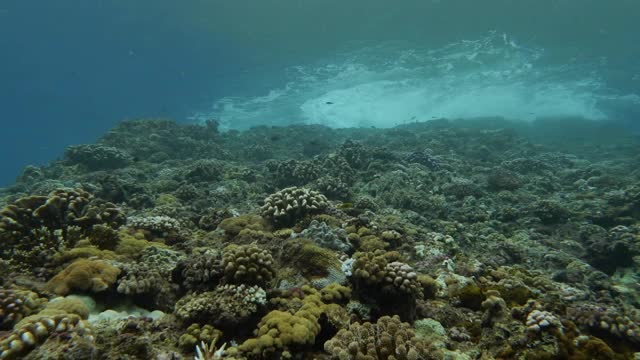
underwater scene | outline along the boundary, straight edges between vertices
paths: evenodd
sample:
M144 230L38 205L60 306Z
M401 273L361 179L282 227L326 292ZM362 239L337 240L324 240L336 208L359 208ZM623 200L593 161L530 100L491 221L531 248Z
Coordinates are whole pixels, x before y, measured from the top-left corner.
M0 9L0 360L22 359L369 360L640 360L640 24L640 2L633 0L369 0L138 0L3 1Z

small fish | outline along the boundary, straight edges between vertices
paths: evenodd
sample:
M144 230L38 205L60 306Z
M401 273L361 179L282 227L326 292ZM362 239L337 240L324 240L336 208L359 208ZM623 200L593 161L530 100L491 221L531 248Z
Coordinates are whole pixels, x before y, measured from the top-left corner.
M333 102L329 101L328 101L324 104L330 105L335 104Z

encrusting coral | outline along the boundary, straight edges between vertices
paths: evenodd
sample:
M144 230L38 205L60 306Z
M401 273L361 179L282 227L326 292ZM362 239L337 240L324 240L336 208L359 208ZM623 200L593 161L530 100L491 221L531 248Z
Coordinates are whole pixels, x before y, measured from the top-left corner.
M73 291L81 291L100 292L105 290L115 283L121 270L105 261L96 260L80 259L71 264L46 283L46 290L57 295L65 295Z
M306 229L299 233L292 234L292 238L304 238L311 239L320 246L330 249L345 252L350 251L352 246L348 241L346 231L342 229L338 229L332 230L326 223L313 219Z

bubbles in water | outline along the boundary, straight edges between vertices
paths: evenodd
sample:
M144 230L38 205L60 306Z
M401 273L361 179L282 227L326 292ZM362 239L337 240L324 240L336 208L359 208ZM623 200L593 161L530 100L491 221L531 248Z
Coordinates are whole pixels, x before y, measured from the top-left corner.
M497 116L526 121L538 118L571 116L592 119L603 119L607 117L607 105L630 100L606 88L597 70L607 61L601 58L590 64L571 59L560 64L550 62L543 49L523 45L503 34L492 32L482 39L461 41L436 49L423 49L411 48L405 44L386 43L343 53L317 66L300 66L289 69L287 82L275 87L265 96L224 98L215 102L211 111L195 114L194 119L218 118L226 128L245 128L258 125L285 125L293 123L311 123L339 127L369 126L388 127L404 123L439 118L467 118Z

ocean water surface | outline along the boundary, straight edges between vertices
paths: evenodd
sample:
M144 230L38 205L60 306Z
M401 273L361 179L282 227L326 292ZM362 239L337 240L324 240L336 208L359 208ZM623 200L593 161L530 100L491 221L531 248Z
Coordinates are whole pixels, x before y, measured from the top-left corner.
M543 1L404 1L393 5L384 1L182 1L59 1L55 2L5 0L0 7L0 92L0 114L3 127L0 152L3 169L0 183L9 184L26 164L40 164L60 156L66 145L91 142L118 121L135 118L170 118L186 122L217 118L225 129L245 129L252 126L315 123L336 127L368 126L385 127L437 118L466 118L496 116L526 121L550 117L573 117L624 122L636 128L640 102L640 52L635 21L640 12L640 4L630 0L598 1L547 0Z

